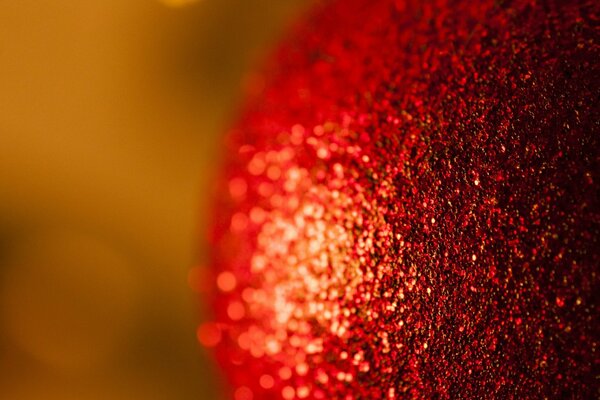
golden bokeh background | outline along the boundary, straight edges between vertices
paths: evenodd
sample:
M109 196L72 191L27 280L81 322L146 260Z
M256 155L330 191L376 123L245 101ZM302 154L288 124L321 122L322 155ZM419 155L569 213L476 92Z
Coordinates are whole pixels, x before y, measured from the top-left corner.
M286 26L305 10L309 0L22 0L0 2L0 399L219 399L223 383L196 339L196 326L208 312L188 283L191 274L196 282L207 262L200 234L207 219L210 187L218 169L221 137L239 105L246 76L278 39Z

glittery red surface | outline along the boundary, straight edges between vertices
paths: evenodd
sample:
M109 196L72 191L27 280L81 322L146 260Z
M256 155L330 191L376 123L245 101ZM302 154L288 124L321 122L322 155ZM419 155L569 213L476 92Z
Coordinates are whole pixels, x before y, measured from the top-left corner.
M264 71L264 87L256 84L241 118L228 138L229 154L212 232L215 319L199 327L200 342L212 347L231 384L231 396L237 400L281 398L362 399L598 398L599 394L598 313L600 125L600 4L596 1L401 1L342 0L322 5L287 40Z

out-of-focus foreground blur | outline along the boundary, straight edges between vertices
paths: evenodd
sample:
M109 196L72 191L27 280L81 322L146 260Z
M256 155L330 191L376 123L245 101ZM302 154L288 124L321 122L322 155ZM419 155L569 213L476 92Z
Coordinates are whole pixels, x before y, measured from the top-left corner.
M190 275L197 286L206 258L199 234L207 219L208 194L218 166L221 135L235 113L249 68L257 63L279 37L284 27L307 7L308 0L84 0L19 0L0 3L0 399L219 399L219 376L196 340L196 327L207 310L189 285Z

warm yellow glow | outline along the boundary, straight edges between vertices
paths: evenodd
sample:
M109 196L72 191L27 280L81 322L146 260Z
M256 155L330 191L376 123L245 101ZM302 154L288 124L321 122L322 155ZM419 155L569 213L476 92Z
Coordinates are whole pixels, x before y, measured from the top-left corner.
M158 1L170 7L182 7L190 5L198 2L201 0L160 0Z
M266 43L275 41L280 26L307 0L261 1L204 0L195 8L190 0L84 0L23 0L2 2L0 17L0 316L0 399L22 400L39 399L89 400L100 399L218 399L218 378L198 344L219 341L221 332L217 326L204 326L194 334L207 307L198 303L208 284L206 245L200 245L207 222L212 180L216 173L222 131L239 95L244 74ZM265 211L258 208L233 224L239 230L247 223L265 218ZM231 194L243 198L247 187L234 181ZM233 304L230 316L240 318L248 311ZM226 277L224 289L236 284Z

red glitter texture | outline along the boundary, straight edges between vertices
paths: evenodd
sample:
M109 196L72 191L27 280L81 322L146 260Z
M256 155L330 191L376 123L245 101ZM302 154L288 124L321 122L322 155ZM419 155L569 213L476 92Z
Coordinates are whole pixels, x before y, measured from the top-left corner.
M324 399L595 398L599 395L598 319L599 211L600 36L598 28L600 5L597 1L401 1L342 0L322 5L288 39L264 71L265 89L251 96L239 122L228 139L230 153L212 230L215 320L200 327L200 340L213 349L232 386L231 394L235 399L316 398Z

